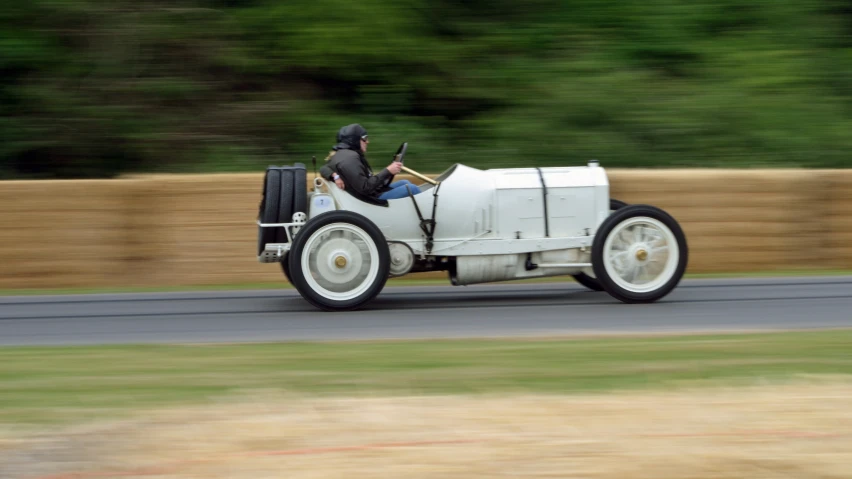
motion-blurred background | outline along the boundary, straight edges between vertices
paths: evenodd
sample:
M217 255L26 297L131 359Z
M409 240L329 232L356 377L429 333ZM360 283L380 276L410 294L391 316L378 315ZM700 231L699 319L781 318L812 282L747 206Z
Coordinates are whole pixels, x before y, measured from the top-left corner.
M406 166L432 175L457 162L479 168L583 165L595 158L608 170L612 196L628 203L651 203L672 213L685 228L691 251L688 273L796 270L840 270L852 268L852 117L852 4L842 0L712 1L471 0L275 1L271 0L151 1L38 0L8 3L0 10L0 180L0 198L0 289L261 283L279 285L285 280L277 267L256 262L256 218L266 166L323 161L341 125L364 124L371 137L368 159L376 169L385 166L402 141L409 142Z
M259 0L157 1L36 0L6 3L0 11L0 175L4 178L105 178L126 173L244 171L325 156L340 125L363 123L372 137L370 160L385 162L401 141L411 142L407 161L412 168L433 172L459 161L477 167L582 164L595 157L608 167L733 166L847 167L852 149L852 6L847 0L715 1L477 0L328 0L320 2Z
M278 265L257 263L256 221L265 167L324 159L342 125L361 122L371 137L368 160L381 169L402 141L410 142L405 165L431 175L457 162L480 168L583 165L595 158L606 168L613 198L663 207L681 223L689 243L689 273L845 272L846 278L778 283L766 279L678 289L675 301L632 310L577 288L473 293L411 301L401 294L377 309L325 317L295 296L280 291L115 297L0 298L0 375L0 479L93 477L318 478L592 477L602 479L849 478L852 382L851 332L838 330L750 335L720 334L734 328L848 326L852 259L852 5L850 0L4 0L0 12L0 294L155 289L289 287ZM556 340L580 330L657 332L677 323L676 330L713 330L713 336ZM511 334L515 326L547 340L380 341L414 330L438 336ZM360 343L171 345L167 342L297 338L301 335L371 339ZM113 341L162 343L146 345L93 345Z

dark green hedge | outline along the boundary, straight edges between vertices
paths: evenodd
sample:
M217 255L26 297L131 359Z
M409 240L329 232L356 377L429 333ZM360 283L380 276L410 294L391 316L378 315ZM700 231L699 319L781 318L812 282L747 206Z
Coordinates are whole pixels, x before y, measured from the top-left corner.
M592 157L611 167L686 166L775 166L848 167L852 163L852 5L847 1L697 1L504 0L230 1L35 0L9 3L0 10L0 176L5 177L103 177L139 171L260 171L267 165L324 158L339 126L359 121L371 132L370 161L382 167L401 141L409 141L409 166L431 172L456 162L482 167L583 164Z

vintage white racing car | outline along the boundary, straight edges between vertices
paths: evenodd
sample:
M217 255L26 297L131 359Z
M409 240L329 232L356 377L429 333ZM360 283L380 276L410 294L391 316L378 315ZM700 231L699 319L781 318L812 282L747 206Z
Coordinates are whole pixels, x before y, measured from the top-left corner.
M384 201L358 197L317 176L313 191L308 192L305 164L267 168L258 218L258 262L280 263L284 273L306 301L323 310L335 311L352 310L366 305L381 292L388 278L419 272L446 271L453 286L565 275L570 275L586 287L605 292L625 303L651 303L669 294L681 280L687 266L688 250L685 235L676 220L662 209L648 205L627 205L610 197L607 173L595 160L584 166L479 170L457 163L433 179L403 167L403 171L423 181L420 194ZM403 162L408 145L403 142L394 158Z

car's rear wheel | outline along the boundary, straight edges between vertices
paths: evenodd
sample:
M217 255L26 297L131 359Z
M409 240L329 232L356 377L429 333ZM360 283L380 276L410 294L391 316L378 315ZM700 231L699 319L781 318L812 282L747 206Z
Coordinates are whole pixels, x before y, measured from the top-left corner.
M682 279L688 260L688 249L684 232L674 218L661 209L647 205L631 205L619 209L604 221L596 234L592 251L593 268L597 279L609 294L625 303L647 303L657 301L670 293Z
M334 211L323 214L308 222L296 235L288 258L290 281L307 301L319 308L328 311L345 311L359 308L375 298L383 288L389 276L390 260L388 244L378 227L362 215L347 211Z
M577 282L594 291L604 291L604 288L596 278L592 267L584 268L582 272L571 276L577 281ZM610 199L610 213L611 213L623 207L627 206L627 203L616 199Z

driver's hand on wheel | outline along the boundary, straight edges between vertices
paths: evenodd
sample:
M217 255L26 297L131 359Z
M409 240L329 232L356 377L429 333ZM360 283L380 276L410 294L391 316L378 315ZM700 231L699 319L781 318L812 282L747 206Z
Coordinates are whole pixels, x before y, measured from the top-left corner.
M402 164L398 162L392 162L387 168L390 173L394 175L398 174L401 170L402 166Z

